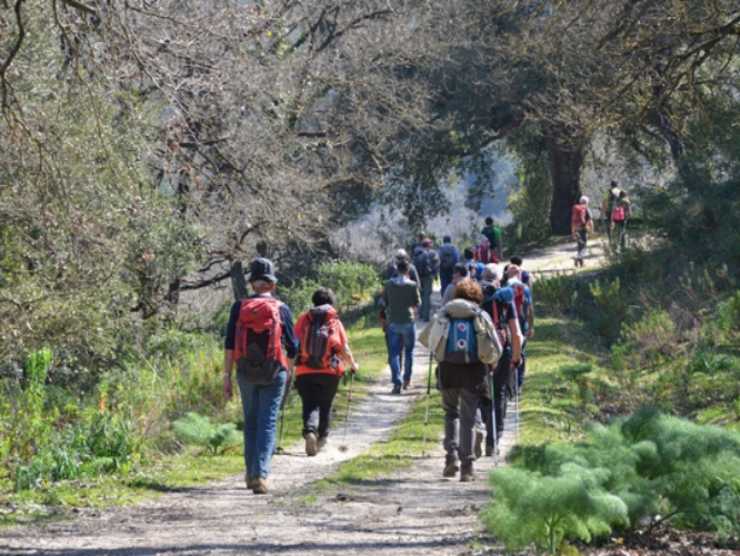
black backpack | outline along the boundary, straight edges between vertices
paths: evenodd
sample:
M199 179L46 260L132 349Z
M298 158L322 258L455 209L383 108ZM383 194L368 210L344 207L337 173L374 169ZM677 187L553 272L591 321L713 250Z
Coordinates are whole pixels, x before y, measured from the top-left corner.
M433 274L433 262L428 251L424 249L420 249L414 254L414 258L413 262L415 266L420 277L424 277Z
M442 247L440 250L440 266L442 269L449 270L453 269L455 264L455 254L452 247L448 248Z

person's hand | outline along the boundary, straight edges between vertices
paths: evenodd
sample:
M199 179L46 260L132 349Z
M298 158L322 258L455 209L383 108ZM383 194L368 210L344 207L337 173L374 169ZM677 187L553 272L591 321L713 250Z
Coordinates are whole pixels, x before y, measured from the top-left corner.
M359 364L355 361L353 361L351 366L350 368L350 372L352 372L354 374L358 372L359 370Z
M530 327L527 333L527 338L531 338L534 337L534 327Z
M231 400L233 396L233 388L232 381L230 373L229 375L224 375L224 381L223 388L224 396L227 401Z

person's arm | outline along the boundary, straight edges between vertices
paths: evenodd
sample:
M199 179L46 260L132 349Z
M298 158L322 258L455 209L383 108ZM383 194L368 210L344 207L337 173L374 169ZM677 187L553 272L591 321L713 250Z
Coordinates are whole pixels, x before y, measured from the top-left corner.
M508 324L509 334L512 346L512 364L517 364L517 366L521 359L522 335L518 319L516 315L516 309L510 306L509 310L507 311L508 315Z
M230 400L233 395L232 370L234 361L233 358L233 351L235 346L236 334L236 324L238 319L240 307L240 302L237 302L232 305L226 331L223 376L223 390L225 399Z
M284 304L281 304L280 309L280 313L282 329L282 339L288 359L288 370L293 373L295 366L295 359L298 354L298 346L299 344L294 331L292 314L288 306Z
M350 368L351 372L355 373L359 371L359 365L355 359L348 342L346 331L342 323L338 322L338 331L340 336L340 340L342 348L337 354L343 365Z
M532 338L534 335L534 314L533 305L530 301L528 308L528 313L527 317L529 325L527 333L527 338Z

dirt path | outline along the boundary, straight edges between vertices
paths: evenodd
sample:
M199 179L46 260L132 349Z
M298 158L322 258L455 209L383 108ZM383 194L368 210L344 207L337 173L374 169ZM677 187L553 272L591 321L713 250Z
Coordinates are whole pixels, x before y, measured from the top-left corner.
M576 246L574 241L565 241L556 245L541 249L537 249L528 253L524 259L524 268L543 278L557 271L564 271L575 272L574 260L576 252ZM606 261L607 245L607 237L597 237L589 239L588 250L583 270L591 271L604 265Z
M343 427L336 430L326 449L315 458L307 458L299 445L274 458L270 494L257 497L245 489L242 476L170 494L132 507L84 513L75 520L7 530L0 532L0 555L52 555L56 556L194 554L288 554L311 555L359 553L365 555L470 555L470 542L483 533L477 515L490 496L485 478L496 462L488 456L476 462L477 482L467 483L441 478L444 456L441 441L430 441L430 454L418 460L412 468L397 471L381 479L354 485L345 491L318 498L317 503L307 505L304 498L308 484L331 473L338 464L367 450L369 446L384 439L424 392L424 381L428 352L417 343L414 385L402 396L391 395L388 377L371 386L368 397L353 411L346 443L351 448L344 453L337 448L344 444ZM525 267L535 271L568 254L567 246L525 258ZM514 411L509 411L499 462L514 444Z

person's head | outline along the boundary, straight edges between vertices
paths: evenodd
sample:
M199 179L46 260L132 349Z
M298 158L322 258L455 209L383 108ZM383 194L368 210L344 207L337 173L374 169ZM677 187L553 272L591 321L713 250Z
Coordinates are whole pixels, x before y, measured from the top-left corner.
M249 273L247 278L254 292L259 294L272 292L275 288L278 280L274 274L274 268L271 261L262 257L257 257L250 262Z
M586 205L588 205L589 201L589 199L587 196L583 195L582 195L579 200L579 204Z
M498 278L498 269L496 264L491 263L486 265L481 275L481 284L484 286L494 286Z
M507 278L510 280L514 278L518 278L520 273L520 270L518 266L513 264L509 264L506 270L506 272Z
M424 238L422 242L422 247L424 247L426 249L431 248L433 245L433 241L429 238Z
M486 217L485 222L485 223L487 226L491 226L493 225L493 221L492 217L488 216L490 217Z
M483 294L480 286L473 280L467 278L460 281L455 288L455 299L464 299L479 304L483 301Z
M397 261L404 260L409 260L409 256L406 250L402 248L396 251L395 257Z
M471 248L465 248L464 251L464 258L469 260L474 258L474 250Z
M327 288L319 288L313 293L312 298L312 302L315 307L319 307L324 305L328 305L335 306L336 302L335 296L332 290Z
M622 199L626 198L627 196L627 195L626 191L622 190L621 190L619 194L619 198Z
M422 243L425 238L425 234L422 232L417 235L417 239L418 243Z
M523 259L521 257L517 256L514 256L510 258L510 263L518 266L521 267L523 263Z
M397 262L396 267L397 271L399 275L408 275L409 271L409 263L406 259L402 259Z
M468 276L468 270L466 265L462 263L458 263L453 267L452 282L456 284Z
M451 236L447 235L446 235L444 236L443 237L443 243L447 244L451 243Z
M611 180L610 185L611 188L617 188L618 186L618 182L615 180Z

